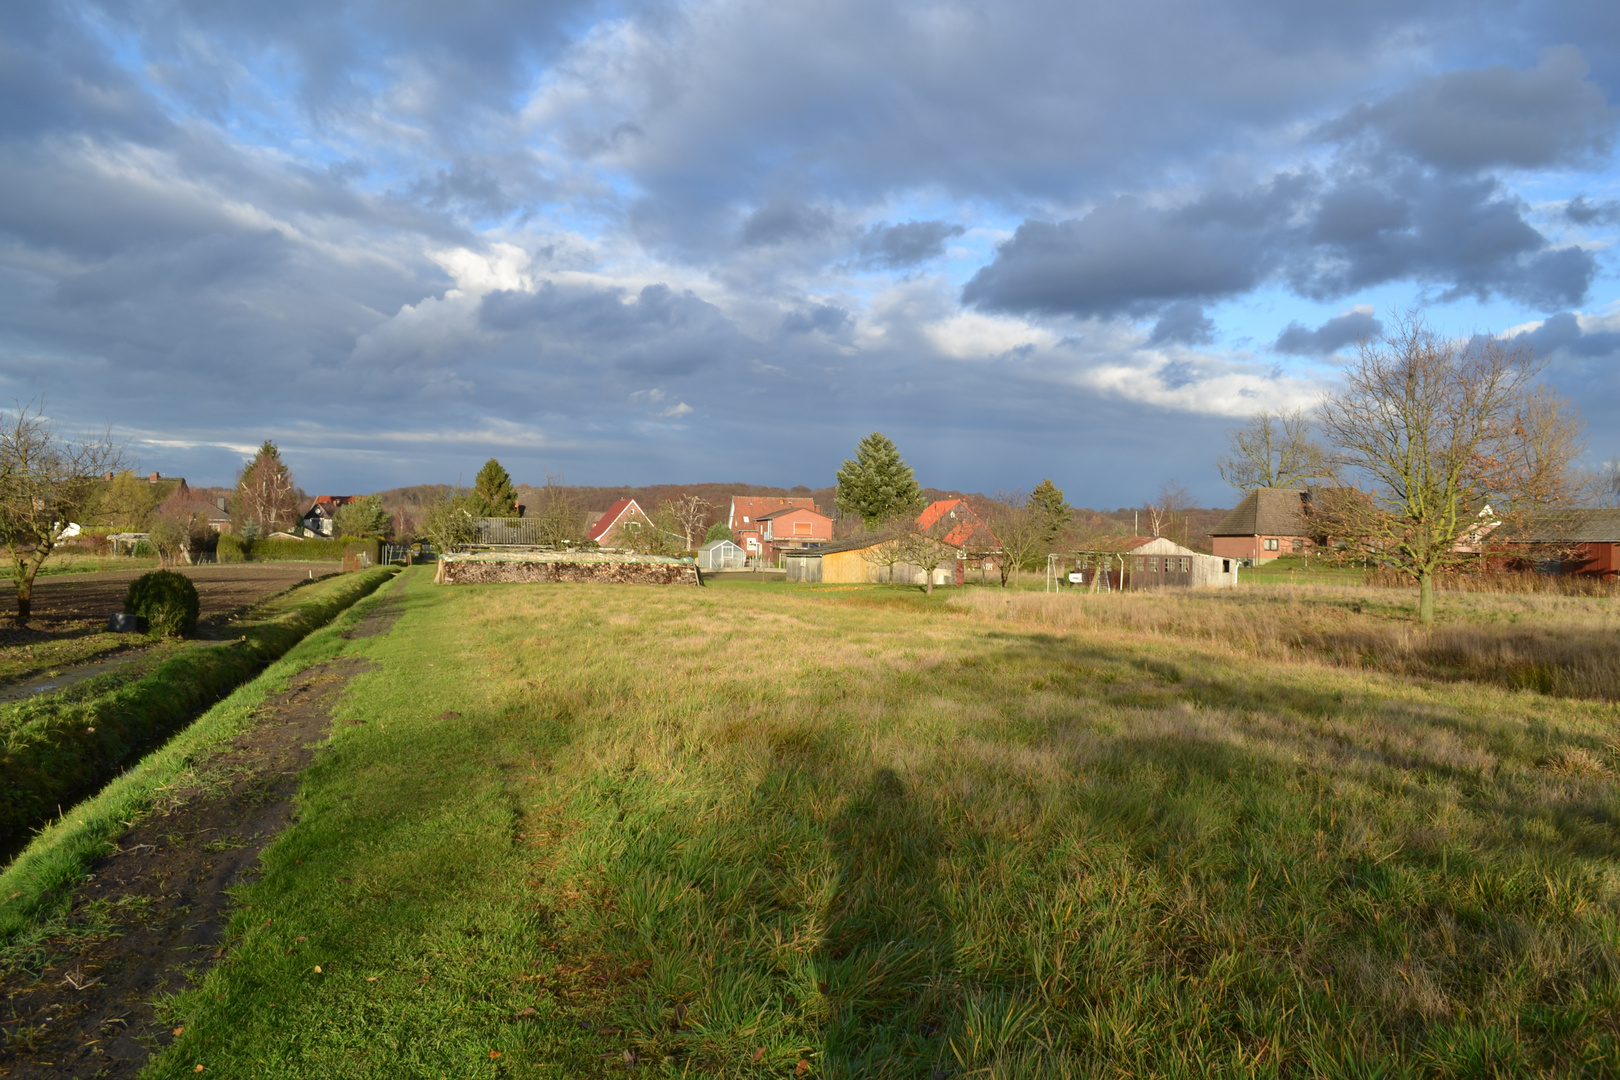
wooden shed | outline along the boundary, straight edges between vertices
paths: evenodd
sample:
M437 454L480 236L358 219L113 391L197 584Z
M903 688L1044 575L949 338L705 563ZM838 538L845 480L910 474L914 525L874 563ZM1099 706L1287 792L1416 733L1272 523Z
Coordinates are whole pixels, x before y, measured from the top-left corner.
M1084 549L1049 557L1048 589L1075 585L1094 592L1127 591L1167 587L1230 587L1236 584L1241 559L1199 553L1162 537L1111 537L1093 540Z
M901 561L888 562L877 549L894 542L891 538L858 537L844 542L782 551L781 555L787 582L864 584L865 583L926 585L926 573L923 568ZM932 571L933 585L946 585L958 581L958 559L948 559Z

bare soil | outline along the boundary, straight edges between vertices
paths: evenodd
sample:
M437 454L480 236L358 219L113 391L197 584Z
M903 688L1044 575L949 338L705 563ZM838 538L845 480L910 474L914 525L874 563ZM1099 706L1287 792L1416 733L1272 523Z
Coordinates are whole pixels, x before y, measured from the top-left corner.
M0 1077L15 1080L38 1078L134 1078L153 1051L173 1040L151 1003L198 980L222 955L220 943L228 920L229 888L258 871L259 854L291 821L297 777L329 730L332 705L346 682L365 667L365 660L348 658L311 668L266 702L254 726L214 757L200 773L218 780L179 793L172 807L155 811L118 841L116 853L97 862L72 902L76 924L52 944L54 956L42 970L0 980ZM385 632L399 612L378 609L350 633L353 637ZM244 591L265 580L259 577L240 585Z
M108 615L121 610L129 583L149 569L38 578L33 589L32 616L27 631L50 636L104 628ZM338 564L267 563L173 568L191 579L198 589L202 621L240 611L309 577L312 571L318 577L336 570ZM7 580L0 588L0 615L15 612L15 583ZM4 634L17 635L20 631L9 628Z

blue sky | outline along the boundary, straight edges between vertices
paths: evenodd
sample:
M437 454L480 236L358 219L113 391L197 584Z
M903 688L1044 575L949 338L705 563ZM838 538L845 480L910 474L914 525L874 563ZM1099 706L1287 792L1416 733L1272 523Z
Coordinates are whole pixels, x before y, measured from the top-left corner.
M1227 429L1257 409L1309 405L1333 387L1343 349L1396 311L1419 306L1441 331L1530 334L1552 382L1583 409L1593 462L1620 454L1620 168L1620 10L1611 3L1270 3L662 2L286 2L44 2L0 9L0 377L11 399L39 399L67 427L113 424L142 468L227 484L248 449L274 437L307 490L343 493L469 477L493 453L521 479L603 484L721 480L822 486L864 433L885 430L931 486L992 491L1055 479L1078 504L1138 503L1173 476L1212 506L1232 501L1213 467Z

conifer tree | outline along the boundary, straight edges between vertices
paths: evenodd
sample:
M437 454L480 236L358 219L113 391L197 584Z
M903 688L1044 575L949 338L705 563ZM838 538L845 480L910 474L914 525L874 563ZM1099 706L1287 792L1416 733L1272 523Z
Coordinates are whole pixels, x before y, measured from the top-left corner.
M480 470L475 480L474 495L484 517L511 518L517 516L516 492L509 474L496 459L490 458Z
M912 470L904 461L894 443L880 432L874 432L859 442L854 460L846 460L836 474L838 483L835 501L841 512L859 515L867 528L875 528L899 517L918 512L922 504L922 492Z
M1029 507L1040 516L1042 523L1042 534L1046 544L1050 545L1071 522L1073 508L1065 501L1063 492L1049 479L1045 479L1033 491L1029 498Z

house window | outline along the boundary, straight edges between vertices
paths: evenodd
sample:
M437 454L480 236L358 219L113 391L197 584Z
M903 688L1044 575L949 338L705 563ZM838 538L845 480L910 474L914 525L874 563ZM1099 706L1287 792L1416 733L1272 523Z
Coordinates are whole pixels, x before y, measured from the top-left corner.
M1159 561L1158 557L1149 557L1149 572L1157 573L1159 570Z
M1145 564L1145 557L1135 557L1134 562L1134 569L1138 572L1142 572Z
M809 522L793 522L793 534L796 536L810 536L813 532L813 523Z
M1264 550L1271 551L1275 551L1279 550L1279 541L1274 538L1264 540Z
M1180 562L1180 572L1185 573L1190 572L1190 557L1181 557Z

